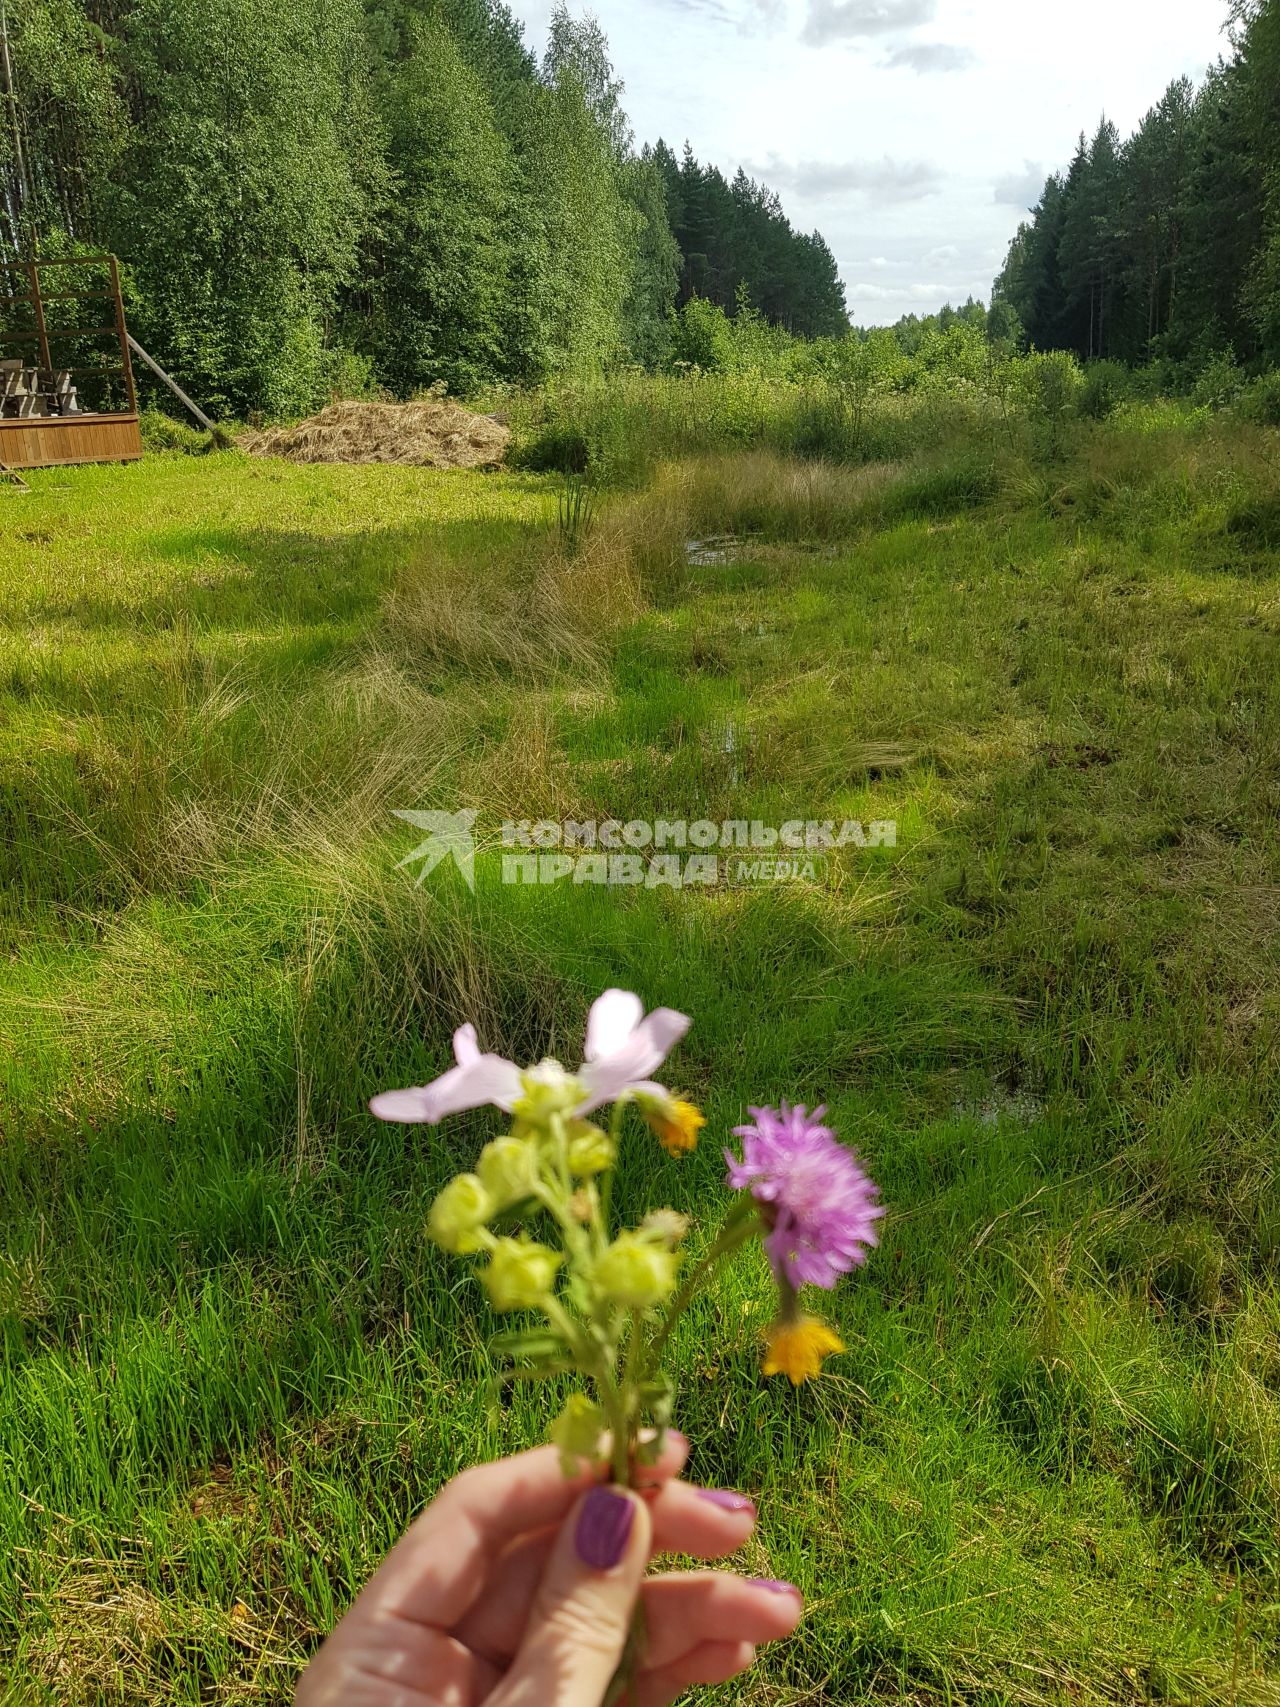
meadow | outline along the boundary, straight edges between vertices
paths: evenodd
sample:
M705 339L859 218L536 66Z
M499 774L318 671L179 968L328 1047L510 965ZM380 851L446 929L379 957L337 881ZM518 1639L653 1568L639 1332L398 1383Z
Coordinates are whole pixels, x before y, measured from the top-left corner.
M749 1101L826 1102L891 1205L881 1250L833 1304L849 1352L798 1392L757 1372L771 1289L759 1253L745 1254L677 1336L692 1475L757 1497L762 1521L742 1570L801 1584L807 1623L719 1701L993 1707L1280 1703L1280 1192L1275 1175L1280 1076L1280 444L1263 425L1155 403L1069 423L1047 384L1034 422L923 398L873 419L847 388L788 418L731 385L692 393L674 379L614 412L581 397L520 424L526 469L491 475L259 462L231 452L32 474L30 495L0 491L0 1674L14 1703L273 1704L408 1518L461 1466L538 1440L551 1410L536 1389L488 1408L484 1296L422 1233L428 1197L494 1130L478 1115L439 1132L378 1126L366 1098L441 1070L456 1022L516 1059L574 1055L591 997L616 983L694 1016L669 1078L709 1114L698 1153L680 1162L633 1136L619 1181L623 1205L664 1200L709 1227L725 1197L721 1141ZM499 881L504 818L892 819L897 846L841 851L813 883L698 890L509 887ZM477 885L398 868L417 840L398 808L477 809Z

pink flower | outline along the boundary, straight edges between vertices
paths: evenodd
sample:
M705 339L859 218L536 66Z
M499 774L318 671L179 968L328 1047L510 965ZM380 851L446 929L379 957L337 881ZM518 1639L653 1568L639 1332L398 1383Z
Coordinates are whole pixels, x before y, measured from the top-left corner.
M689 1018L668 1008L657 1008L646 1016L639 996L612 988L594 1002L588 1018L583 1064L573 1075L552 1060L524 1070L505 1058L480 1051L473 1025L465 1024L452 1037L456 1065L427 1086L382 1093L373 1099L369 1107L379 1119L405 1123L438 1123L447 1115L492 1104L510 1114L529 1104L552 1109L577 1119L630 1092L667 1093L648 1077L664 1060L689 1027Z
M755 1123L733 1129L744 1140L742 1161L725 1151L730 1186L752 1192L768 1230L764 1246L777 1280L795 1290L805 1283L832 1289L840 1276L866 1260L867 1248L879 1243L874 1224L885 1212L875 1201L879 1190L863 1171L854 1156L821 1121L823 1107L808 1115L804 1106L749 1109Z

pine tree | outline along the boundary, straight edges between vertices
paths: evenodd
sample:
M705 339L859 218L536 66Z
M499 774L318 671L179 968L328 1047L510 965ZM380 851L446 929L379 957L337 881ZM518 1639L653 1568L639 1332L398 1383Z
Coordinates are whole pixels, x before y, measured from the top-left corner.
M1104 191L1100 168L1105 164L1110 137L1105 119L1091 149L1082 135L1065 183L1062 231L1057 255L1062 287L1054 344L1074 351L1086 360L1099 354L1099 325L1104 316L1104 305L1100 300L1102 281L1099 223L1104 205Z
M1147 354L1158 336L1168 330L1176 313L1180 264L1183 252L1193 143L1194 95L1189 79L1183 78L1173 83L1160 102L1145 117L1124 151L1123 163L1126 197L1121 224L1134 305L1128 356Z
M1259 242L1246 278L1243 299L1262 349L1271 361L1280 362L1280 0L1239 0L1234 10L1243 120L1261 190L1261 214Z
M1004 325L1020 325L1024 341L1043 349L1071 349L1084 358L1113 354L1132 361L1167 356L1194 374L1213 353L1228 349L1257 365L1280 356L1280 0L1238 0L1233 9L1235 57L1211 70L1199 94L1185 77L1174 82L1124 146L1105 119L1089 145L1083 137L1066 174L1051 174L1038 207L1015 235L993 288L992 305Z
M1243 301L1254 258L1261 244L1263 221L1263 190L1246 124L1240 66L1235 64L1215 68L1196 100L1193 115L1179 288L1164 344L1174 358L1184 359L1199 351L1230 346L1243 358L1258 352L1257 329Z

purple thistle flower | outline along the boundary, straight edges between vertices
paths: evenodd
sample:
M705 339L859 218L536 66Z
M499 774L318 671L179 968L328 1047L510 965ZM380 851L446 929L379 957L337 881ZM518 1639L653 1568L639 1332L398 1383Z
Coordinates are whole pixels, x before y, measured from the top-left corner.
M855 1157L820 1120L826 1110L820 1106L810 1116L804 1107L784 1104L779 1109L750 1107L754 1123L733 1129L744 1142L741 1162L726 1149L729 1185L752 1192L769 1230L764 1245L776 1279L796 1291L803 1283L833 1289L841 1275L864 1262L869 1248L879 1243L874 1224L885 1212L877 1202L878 1188L863 1171Z

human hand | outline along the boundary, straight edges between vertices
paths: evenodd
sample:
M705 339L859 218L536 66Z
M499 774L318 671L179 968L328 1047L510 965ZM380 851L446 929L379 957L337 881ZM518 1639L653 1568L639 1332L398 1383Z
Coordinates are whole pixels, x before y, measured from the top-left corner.
M688 1453L688 1441L671 1431L648 1488L632 1491L601 1485L598 1473L565 1478L556 1449L548 1447L468 1470L446 1486L395 1547L299 1680L298 1707L599 1707L624 1651L638 1597L643 1607L645 1633L629 1707L664 1707L692 1685L724 1682L753 1664L756 1644L790 1635L803 1613L801 1594L790 1585L707 1571L643 1575L651 1558L662 1552L717 1559L741 1547L753 1529L756 1510L743 1496L692 1486L677 1479Z

